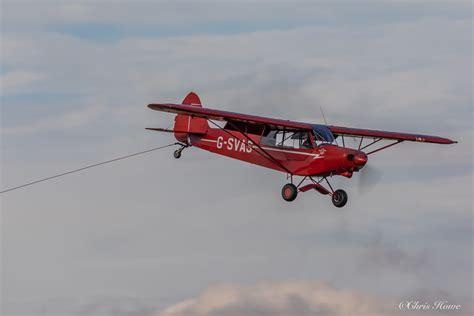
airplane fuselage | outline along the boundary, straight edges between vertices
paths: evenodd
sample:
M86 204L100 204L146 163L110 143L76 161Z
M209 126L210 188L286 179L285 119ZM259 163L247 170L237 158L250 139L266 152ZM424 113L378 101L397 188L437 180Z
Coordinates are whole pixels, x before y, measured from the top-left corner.
M234 130L229 130L214 128L209 128L205 135L190 135L188 140L190 145L221 155L265 167L284 172L290 171L291 174L302 176L326 176L332 174L350 176L353 171L357 171L364 166L367 161L366 155L359 151L353 149L341 147L334 144L329 144L313 145L313 148L294 148L286 146L270 146L261 143L262 136L253 134L244 134Z

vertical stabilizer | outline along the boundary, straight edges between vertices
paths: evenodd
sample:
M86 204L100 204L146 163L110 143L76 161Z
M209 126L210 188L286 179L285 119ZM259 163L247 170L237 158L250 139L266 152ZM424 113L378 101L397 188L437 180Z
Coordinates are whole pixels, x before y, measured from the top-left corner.
M202 118L194 117L187 115L177 114L175 118L174 130L180 131L179 133L175 132L175 136L177 140L181 142L188 143L188 138L189 134L197 133L201 134L205 134L209 127L206 119ZM183 105L188 105L193 106L202 107L201 101L196 93L190 92L184 99L182 102ZM181 131L187 131L183 134Z

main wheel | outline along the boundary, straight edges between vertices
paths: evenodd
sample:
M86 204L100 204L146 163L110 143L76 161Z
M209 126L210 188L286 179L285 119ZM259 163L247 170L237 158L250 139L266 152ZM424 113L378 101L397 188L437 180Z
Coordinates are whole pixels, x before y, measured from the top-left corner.
M341 189L339 189L335 191L332 196L332 201L333 205L339 208L343 207L347 203L348 197L347 193L343 190Z
M296 199L298 191L297 187L293 184L290 183L286 184L285 184L282 189L282 196L284 200L290 202Z
M179 159L181 156L181 151L182 150L178 149L176 151L175 149L173 156L175 157L173 158Z

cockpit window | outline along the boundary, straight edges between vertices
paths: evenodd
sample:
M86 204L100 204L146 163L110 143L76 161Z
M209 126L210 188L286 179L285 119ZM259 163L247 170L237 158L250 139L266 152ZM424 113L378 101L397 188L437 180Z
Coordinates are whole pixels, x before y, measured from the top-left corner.
M267 135L261 137L261 144L269 146L292 148L303 149L309 149L313 148L322 144L333 143L335 140L335 138L330 130L327 126L323 125L312 125L312 134L313 132L315 142L312 144L310 136L311 131L303 131L295 130L291 131L281 130L270 130Z
M262 137L261 142L262 145L266 145L278 147L294 148L299 149L309 149L313 148L310 139L308 131L295 131L275 130L271 130L267 135Z
M313 126L313 133L315 137L317 144L322 143L330 143L334 142L335 139L332 133L328 127L324 125L320 125L316 124L314 125Z

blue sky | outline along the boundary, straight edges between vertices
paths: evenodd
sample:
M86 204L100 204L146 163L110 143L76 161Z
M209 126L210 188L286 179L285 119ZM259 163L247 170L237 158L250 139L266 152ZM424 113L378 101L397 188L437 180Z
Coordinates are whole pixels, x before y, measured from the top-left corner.
M349 191L349 204L343 212L336 212L324 196L304 194L290 205L279 198L285 175L219 157L191 148L176 162L166 150L77 174L2 195L2 280L3 314L9 315L210 315L235 312L256 315L295 313L293 304L280 309L269 302L252 309L269 292L299 297L302 310L318 310L328 305L333 315L348 315L352 312L399 315L398 303L403 298L444 299L463 305L460 315L472 311L472 19L470 2L278 2L182 2L2 1L1 115L2 189L81 166L172 142L172 137L143 130L147 127L167 127L174 116L151 111L144 106L152 102L179 102L190 89L198 93L205 106L283 118L321 123L320 104L330 124L440 135L461 141L454 147L406 143L374 156L369 163L382 174L379 183L368 192L358 192L358 179L335 179L334 184ZM216 306L205 305L220 292L237 299L232 306L216 297ZM362 311L358 299L373 307ZM345 297L347 304L339 307L337 298ZM323 302L324 293L336 301ZM209 312L200 312L198 306L208 306Z

